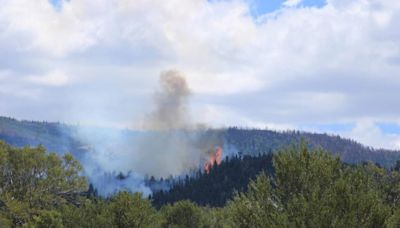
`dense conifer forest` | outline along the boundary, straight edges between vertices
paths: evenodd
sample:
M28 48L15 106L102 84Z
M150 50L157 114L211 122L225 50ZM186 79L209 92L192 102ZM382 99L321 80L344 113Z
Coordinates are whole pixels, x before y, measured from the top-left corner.
M247 187L250 181L254 179L259 173L264 172L270 175L273 175L272 158L272 153L268 154L264 154L254 157L247 155L241 157L237 156L231 157L226 157L224 161L218 166L214 165L210 173L199 171L192 176L186 175L186 177L175 180L171 183L171 188L163 191L155 191L150 199L156 207L182 200L189 200L203 206L221 207L226 204L227 201L233 199L235 191L243 192L247 190Z

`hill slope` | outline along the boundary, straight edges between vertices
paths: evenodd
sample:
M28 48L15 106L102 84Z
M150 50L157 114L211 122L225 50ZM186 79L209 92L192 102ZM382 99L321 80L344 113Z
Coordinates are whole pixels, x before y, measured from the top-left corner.
M4 117L0 117L0 140L2 140L13 146L19 147L43 145L49 151L60 153L71 152L77 157L79 157L80 152L83 152L82 145L76 137L74 137L75 133L74 127L65 124L33 121L20 121L12 118Z
M279 132L268 130L248 129L230 128L225 131L225 136L227 143L233 145L243 154L252 155L256 155L278 150L281 148L291 144L299 144L303 138L311 148L322 148L328 151L329 153L340 156L343 161L349 163L356 163L366 161L377 163L383 166L393 166L397 160L400 160L400 151L381 149L376 149L369 147L367 147L353 140L333 135L312 133L296 131L289 131Z
M277 150L285 146L292 144L298 144L303 138L313 148L317 148L321 147L333 154L340 156L342 160L348 163L355 163L363 161L370 161L385 166L393 166L397 160L400 160L400 151L396 151L381 149L376 149L364 146L356 141L326 134L321 134L293 131L280 132L268 130L228 128L224 130L218 130L217 134L210 129L209 134L220 135L227 145L233 145L241 155L250 155L255 156ZM0 139L14 146L20 147L28 145L33 146L41 144L49 150L62 153L67 151L71 152L78 158L85 152L90 145L86 145L78 138L76 134L78 127L57 123L26 121L20 121L15 119L4 117L0 117ZM135 135L142 134L138 132L124 130L124 134Z

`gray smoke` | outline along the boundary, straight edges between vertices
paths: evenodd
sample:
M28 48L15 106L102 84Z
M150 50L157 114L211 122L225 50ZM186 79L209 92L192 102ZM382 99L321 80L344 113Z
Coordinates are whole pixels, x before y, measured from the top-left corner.
M143 118L143 132L113 130L109 129L82 129L78 132L79 138L91 147L83 162L90 180L98 188L100 193L106 195L122 189L127 189L133 191L140 191L148 195L152 191L144 185L144 176L166 177L183 175L202 167L205 161L216 146L224 146L220 131L195 127L201 125L191 122L189 101L192 94L183 73L175 70L170 70L160 73L158 90L154 93L152 110ZM112 175L104 176L104 173L119 173L117 172L130 173L129 177L122 180L112 180Z
M186 129L190 126L188 110L188 100L191 94L191 92L187 84L185 77L181 72L174 70L170 70L161 73L159 81L160 85L160 90L154 96L155 109L146 119L145 128L152 130L158 130L165 131Z
M206 131L198 129L195 126L190 120L189 100L191 93L183 73L175 70L170 70L161 73L159 81L161 89L154 94L154 109L145 119L146 121L144 125L148 132L141 140L139 146L141 152L139 159L134 159L134 168L143 174L159 177L163 177L171 175L180 175L198 168L202 161L208 156L206 152L213 146L217 145L217 140L212 137L206 137Z
M101 196L108 196L122 190L125 190L135 192L142 192L144 196L148 196L151 192L150 188L145 184L143 175L139 174L132 169L129 163L130 159L133 159L134 153L131 153L132 141L137 140L137 138L133 132L124 131L106 128L78 127L76 133L75 138L78 138L86 148L84 148L85 152L80 158L80 160L84 167L85 174ZM123 178L116 178L119 173L128 174Z

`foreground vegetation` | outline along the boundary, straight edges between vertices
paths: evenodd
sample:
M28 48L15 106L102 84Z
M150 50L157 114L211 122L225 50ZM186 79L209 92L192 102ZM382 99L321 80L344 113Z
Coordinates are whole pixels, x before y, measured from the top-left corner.
M400 176L398 166L388 170L369 163L350 165L342 163L339 158L333 157L324 151L318 150L311 151L303 144L297 147L289 147L273 156L274 175L268 175L261 173L251 182L245 192L238 193L222 207L201 206L186 200L165 205L158 209L154 208L150 200L137 193L121 192L107 199L100 198L87 194L88 184L85 178L80 175L82 167L71 155L59 156L47 153L43 147L16 149L0 141L0 227L171 227L400 227Z

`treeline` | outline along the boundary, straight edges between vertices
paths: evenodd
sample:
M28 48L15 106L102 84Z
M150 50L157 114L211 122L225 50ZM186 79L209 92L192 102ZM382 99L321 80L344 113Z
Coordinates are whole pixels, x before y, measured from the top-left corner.
M318 149L322 148L332 155L339 156L345 163L358 163L366 161L380 164L382 166L389 167L394 165L397 160L400 160L400 151L395 151L383 149L377 149L365 146L353 140L340 137L336 135L321 134L290 130L278 132L272 130L250 129L245 129L234 127L230 127L224 133L224 137L228 145L234 145L238 150L242 154L254 155L266 153L272 150L273 152L278 151L290 144L298 144L303 140L307 141L309 149Z
M283 149L273 156L272 161L274 171L272 175L260 174L250 182L246 190L237 193L222 207L214 207L202 206L186 200L164 205L159 209L153 207L151 201L138 193L121 192L106 199L87 194L88 185L86 179L80 176L81 166L70 154L63 157L47 153L42 147L17 149L0 142L0 227L186 227L395 227L400 227L400 165L388 170L369 163L350 165L344 164L340 159L320 150L311 150L303 144Z
M56 123L41 121L43 122L33 121L20 121L13 118L5 117L0 117L0 139L15 147L34 146L42 145L47 149L51 151L58 152L61 154L67 151L72 152L76 157L81 155L86 151L82 149L83 145L80 140L75 137L76 133L76 127L61 123Z
M304 138L309 144L310 149L324 148L329 154L338 155L344 162L351 163L357 163L365 161L369 161L387 167L394 165L395 161L400 160L400 151L396 151L367 147L353 140L340 137L335 135L311 133L291 130L283 131L278 131L263 129L247 129L234 127L223 129L209 129L204 131L204 137L217 138L224 144L228 146L232 146L244 155L256 156L261 154L278 151L284 147L291 144L298 144ZM0 117L0 139L14 146L21 147L28 145L33 146L42 145L49 150L58 152L61 154L69 150L78 160L82 161L83 157L91 150L94 145L89 145L80 138L79 130L90 130L95 137L97 135L106 138L108 137L101 136L101 131L111 132L112 131L118 132L119 130L115 129L92 129L89 127L81 127L77 125L70 125L59 123L42 122L32 121L20 121L12 118L4 117ZM122 140L129 142L133 142L146 133L124 130L119 132Z

